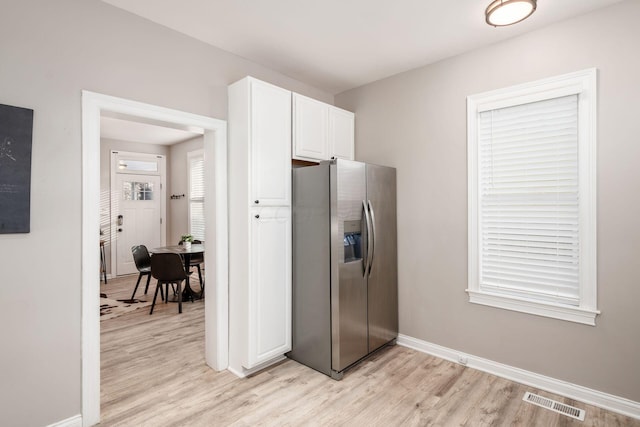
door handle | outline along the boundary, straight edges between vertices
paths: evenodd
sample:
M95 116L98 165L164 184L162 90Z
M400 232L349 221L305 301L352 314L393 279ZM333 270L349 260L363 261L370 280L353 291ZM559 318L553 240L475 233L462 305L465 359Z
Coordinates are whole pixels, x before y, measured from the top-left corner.
M372 234L371 227L371 223L367 206L365 200L362 200L362 206L364 211L367 233L367 246L366 251L367 255L365 261L363 273L363 277L366 277L367 271L370 267L371 253L372 246L371 244Z
M368 206L370 213L372 225L372 232L373 230L371 241L371 257L369 263L369 269L368 276L370 277L373 264L375 256L376 234L376 223L374 210L370 200L368 200Z
M117 224L118 226L122 226L123 224L123 215L118 215L117 220Z

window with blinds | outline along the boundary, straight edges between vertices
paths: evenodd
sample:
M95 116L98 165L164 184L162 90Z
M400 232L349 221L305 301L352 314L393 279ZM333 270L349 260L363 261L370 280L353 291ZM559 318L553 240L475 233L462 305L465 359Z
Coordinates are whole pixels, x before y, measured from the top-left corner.
M199 152L189 153L188 159L189 163L189 222L190 234L197 240L204 240L205 234L204 203L204 155L200 150Z
M482 245L480 264L480 285L482 289L579 306L579 199L578 174L578 113L577 94L564 97L482 112L479 116L478 125L480 196L480 229Z
M595 155L596 70L587 70L549 79L468 97L469 261L469 286L467 290L471 302L594 325L597 312L596 305Z

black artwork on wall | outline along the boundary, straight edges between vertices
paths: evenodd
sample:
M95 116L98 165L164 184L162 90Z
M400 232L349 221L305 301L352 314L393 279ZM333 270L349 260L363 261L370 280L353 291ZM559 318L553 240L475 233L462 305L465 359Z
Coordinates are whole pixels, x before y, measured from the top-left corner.
M33 110L0 104L0 234L17 233L30 233L30 196L31 162L33 120Z

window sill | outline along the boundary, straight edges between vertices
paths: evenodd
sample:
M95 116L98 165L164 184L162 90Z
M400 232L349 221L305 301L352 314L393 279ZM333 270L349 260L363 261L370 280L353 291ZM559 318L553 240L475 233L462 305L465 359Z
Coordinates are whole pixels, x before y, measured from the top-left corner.
M595 326L595 318L600 312L596 310L585 309L576 307L557 305L532 301L518 298L484 292L480 292L467 289L469 296L469 302L489 306L515 311L574 322L588 325Z

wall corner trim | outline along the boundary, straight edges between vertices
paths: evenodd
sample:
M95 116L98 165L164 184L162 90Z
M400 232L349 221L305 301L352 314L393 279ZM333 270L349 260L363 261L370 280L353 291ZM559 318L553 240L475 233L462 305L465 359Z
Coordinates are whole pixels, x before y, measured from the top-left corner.
M82 416L79 414L66 419L65 419L49 425L49 426L46 427L82 427Z
M640 403L628 399L553 378L465 353L405 335L399 334L396 344L456 363L463 358L467 360L466 366L475 369L485 372L516 382L560 395L640 420Z

